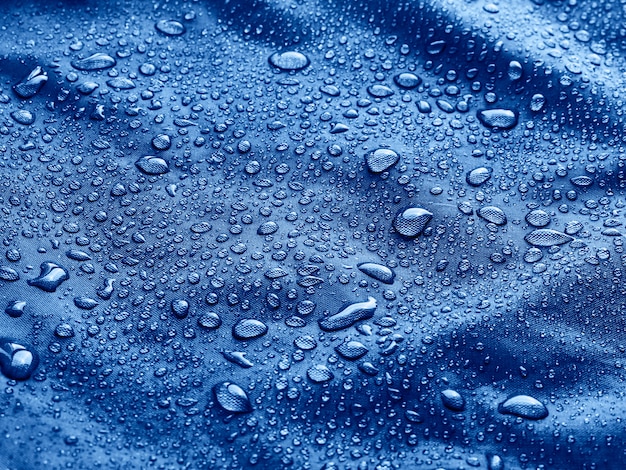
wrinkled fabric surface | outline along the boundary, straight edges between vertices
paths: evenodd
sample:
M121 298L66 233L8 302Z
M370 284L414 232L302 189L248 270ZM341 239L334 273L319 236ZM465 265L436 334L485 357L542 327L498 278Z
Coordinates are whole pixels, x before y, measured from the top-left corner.
M0 469L75 468L251 469L624 469L626 329L623 280L624 184L624 10L621 2L448 0L392 3L381 1L72 1L3 3L0 36L0 238Z

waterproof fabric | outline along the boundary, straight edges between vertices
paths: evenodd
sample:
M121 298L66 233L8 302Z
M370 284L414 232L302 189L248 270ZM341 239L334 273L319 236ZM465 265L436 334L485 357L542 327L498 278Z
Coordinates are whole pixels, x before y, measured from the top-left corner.
M339 1L118 1L3 2L0 36L0 178L2 258L0 268L0 468L19 470L43 468L336 469L624 469L624 370L626 339L623 278L624 188L623 100L625 36L623 6L616 1Z

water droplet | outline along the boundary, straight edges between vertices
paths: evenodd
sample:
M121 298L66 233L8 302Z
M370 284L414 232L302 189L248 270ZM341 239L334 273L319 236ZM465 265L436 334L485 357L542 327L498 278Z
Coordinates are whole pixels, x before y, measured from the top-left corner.
M377 280L386 284L393 284L395 276L395 273L389 268L383 265L375 263L366 262L358 265L358 269L365 274Z
M422 208L414 207L406 209L398 214L393 221L393 225L396 231L401 235L408 237L416 237L422 233L427 225L433 217L432 213Z
M561 232L550 229L538 229L531 232L524 237L525 241L532 245L542 247L550 247L567 243L573 240L573 237Z
M313 276L305 276L305 277L298 279L297 283L299 286L307 288L308 287L313 287L320 284L324 282L321 278Z
M426 49L427 53L430 55L437 55L443 52L447 44L444 40L437 40L430 43L429 43Z
M358 365L359 369L359 370L367 375L371 376L375 376L378 374L379 370L370 362L364 362Z
M428 101L424 100L419 100L417 103L417 107L419 112L422 113L427 114L431 112L431 106Z
M9 114L17 123L24 125L32 125L35 121L35 115L28 110L24 109L14 111Z
M520 79L522 77L523 71L522 65L517 61L512 61L509 63L508 70L508 75L510 80L512 81L516 81Z
M394 151L390 149L378 149L365 155L365 160L369 171L375 174L385 172L398 163L400 156Z
M98 306L99 304L97 301L91 298L84 296L74 297L74 302L75 306L81 309L88 310L90 310Z
M568 235L574 235L581 231L584 227L582 223L581 222L576 220L572 220L567 222L564 228L564 232Z
M117 77L112 79L107 80L107 85L115 89L121 90L125 90L134 89L136 86L133 81L127 78L123 77Z
M305 316L310 314L314 311L316 307L315 303L309 300L304 300L300 302L299 302L296 307L297 313L302 316Z
M6 266L0 266L0 280L6 281L10 282L19 280L20 278L18 272L14 269L10 267Z
M581 187L585 188L591 186L593 183L593 179L590 177L585 175L581 175L581 176L574 177L570 179L571 182L574 186Z
M523 395L519 395L508 399L499 406L499 412L503 414L510 414L519 417L536 420L542 419L548 416L548 410L541 402L531 396Z
M544 108L546 101L545 97L541 94L534 94L531 99L530 106L531 111L535 112L539 112L540 111Z
M300 52L292 51L287 51L283 52L277 52L271 55L268 60L271 65L283 71L297 71L306 68L310 62L308 57Z
M504 470L504 462L502 458L497 455L493 455L488 457L488 470Z
M422 80L419 76L409 72L404 72L394 76L394 81L396 84L398 86L405 89L411 89L415 88L421 84Z
M13 87L13 89L18 96L23 99L27 99L32 97L38 93L40 89L44 86L48 79L47 73L38 65L27 77Z
M0 369L5 376L12 380L24 380L28 379L37 367L39 363L39 358L35 350L18 342L3 338L0 341Z
M213 388L213 391L216 399L219 404L224 410L236 413L247 413L253 410L252 406L248 397L244 390L239 386L233 383L227 382L217 383Z
M491 109L479 111L477 115L480 122L488 128L505 129L510 129L516 126L518 121L517 114L513 111L505 109Z
M534 247L530 247L525 253L523 258L525 262L530 263L534 263L542 259L543 255L542 251L539 249Z
M387 86L378 84L368 86L367 90L369 94L373 97L378 98L385 98L390 96L394 94L393 90Z
M350 305L333 315L319 320L318 322L321 329L325 331L335 331L348 328L360 321L372 318L377 306L376 298L368 297L368 300L364 302L358 302Z
M112 278L108 278L106 279L105 280L105 285L104 287L97 290L96 293L101 299L105 300L109 300L111 297L114 291L113 284L116 280Z
M186 300L182 299L175 299L171 301L171 310L175 317L179 319L183 319L187 317L190 308L189 304Z
M156 30L168 36L178 36L184 34L186 30L185 26L181 23L177 21L173 20L160 20L156 22L155 27Z
M216 329L220 327L222 323L221 319L217 313L213 312L206 312L199 317L198 321L198 325L203 328L210 329Z
M190 229L193 232L197 234L202 234L207 232L211 230L212 229L212 225L207 222L200 222L191 226Z
M169 166L167 162L163 159L159 157L151 156L146 156L141 158L135 162L136 167L142 172L147 175L161 175L167 173L169 170Z
M234 325L233 330L233 335L236 339L241 340L246 340L255 339L265 335L268 331L267 325L260 321L255 319L242 319Z
M460 412L465 409L465 401L461 395L457 392L450 389L448 389L441 392L441 397L443 405L451 411Z
M243 368L249 368L255 366L252 362L245 357L246 353L245 352L231 351L222 351L221 355L222 354L225 359Z
M486 206L478 209L477 214L488 222L497 225L505 225L507 222L507 218L504 212L500 208L493 206Z
M328 369L328 367L322 364L318 364L311 367L307 370L307 375L309 379L313 382L317 384L328 382L334 378L334 374Z
M317 342L311 335L307 335L297 337L294 341L294 345L298 348L304 350L311 350L317 348Z
M489 167L481 167L474 169L467 173L466 178L467 183L472 186L477 187L483 184L489 180L492 175L493 169Z
M78 70L85 71L92 71L110 68L116 65L116 60L112 57L106 54L102 53L96 53L86 58L72 61L71 65Z
M19 261L21 258L21 254L19 250L15 249L8 249L5 254L5 256L8 261L15 262Z
M74 337L75 333L73 328L70 324L66 323L63 323L58 325L55 329L55 335L59 338L67 339L68 338Z
M257 234L260 235L269 235L274 233L279 230L277 229L279 228L277 224L276 223L272 221L268 221L259 226L257 230Z
M335 349L339 355L348 360L357 360L361 358L366 355L369 351L367 347L361 343L357 341L349 341L341 344L335 348Z
M271 280L278 279L287 276L288 274L286 271L279 267L269 268L265 273L265 277Z
M171 139L168 135L164 134L159 134L152 139L151 143L154 149L162 151L167 150L171 147Z
M95 91L99 86L97 83L89 81L85 81L77 86L77 88L76 88L78 92L84 95L89 95Z
M22 316L24 312L26 305L25 301L18 300L10 301L5 310L6 314L13 318L18 318Z
M528 213L525 218L528 224L534 227L539 228L545 227L549 224L551 219L549 214L542 210L537 209Z
M28 285L34 286L47 292L55 292L58 287L66 280L69 279L69 272L63 267L53 262L43 262L40 266L40 273L39 277L27 281Z
M73 249L66 251L66 256L71 259L77 261L87 261L92 259L90 255L84 251Z

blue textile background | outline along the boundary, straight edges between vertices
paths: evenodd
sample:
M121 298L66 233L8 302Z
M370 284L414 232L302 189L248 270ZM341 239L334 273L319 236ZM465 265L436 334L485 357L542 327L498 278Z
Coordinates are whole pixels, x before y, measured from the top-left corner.
M0 468L5 469L414 469L624 469L626 436L624 392L626 337L624 286L624 100L626 30L621 2L451 0L392 3L378 0L79 2L6 1L0 8L0 211Z

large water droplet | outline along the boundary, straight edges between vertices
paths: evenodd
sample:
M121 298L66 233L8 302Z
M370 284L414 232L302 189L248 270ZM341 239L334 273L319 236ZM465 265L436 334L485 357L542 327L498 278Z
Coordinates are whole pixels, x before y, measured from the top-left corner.
M199 317L198 321L198 325L204 328L209 329L216 329L220 327L222 323L221 319L217 313L213 312L207 312Z
M421 81L422 81L420 77L412 73L408 72L404 72L394 76L394 81L396 85L402 88L409 89L415 88L420 85Z
M524 239L531 245L543 247L548 247L567 243L573 240L573 237L561 232L550 229L539 229L533 231L525 236Z
M4 338L0 340L0 369L7 378L14 380L24 380L28 379L37 367L39 363L38 354L31 348L18 342Z
M493 206L486 206L478 209L477 214L488 222L492 223L496 225L505 225L507 222L507 218L504 212L500 208Z
M328 317L319 320L319 325L322 330L327 331L335 331L347 328L355 324L360 321L371 318L373 315L377 306L376 298L368 297L368 301L355 303L348 306L337 313Z
M236 339L241 340L247 340L259 338L267 333L268 329L267 325L260 321L255 319L242 319L234 325L233 330L233 335Z
M377 280L386 284L393 284L395 276L395 273L389 268L383 265L375 263L362 263L358 265L358 269L365 274Z
M141 158L135 162L136 167L142 172L147 175L161 175L167 173L169 170L169 166L167 162L163 159L159 157L153 156L146 156Z
M16 281L20 279L19 273L14 269L8 266L0 266L0 280L11 282Z
M465 410L465 401L461 395L454 390L448 389L441 392L441 396L442 402L444 406L452 411L459 412Z
M393 224L397 232L402 235L408 237L416 237L421 234L434 215L423 208L413 207L404 210L395 217Z
M98 306L99 304L97 300L84 296L74 297L74 302L75 306L81 309L88 310L90 310Z
M293 51L286 51L284 52L277 52L271 55L268 60L271 65L283 71L295 71L300 70L308 66L310 62L307 56L299 52Z
M327 382L333 379L334 375L328 368L328 367L322 364L318 364L311 367L307 370L307 375L309 379L313 382L318 384Z
M171 308L172 312L176 318L181 319L186 318L189 312L190 305L186 300L182 299L174 299L171 303Z
M70 324L66 323L63 323L58 325L55 329L55 335L59 338L65 339L69 338L74 337L75 333L73 328Z
M480 167L475 169L474 169L467 173L466 178L467 183L472 186L477 187L485 183L491 178L493 169L489 167Z
M17 123L24 125L32 125L35 121L35 115L31 111L24 109L14 111L9 114Z
M82 71L92 71L110 68L116 65L116 60L112 57L106 54L102 53L96 53L86 58L72 61L71 65L75 68Z
M393 90L387 86L378 84L368 86L367 90L369 94L373 97L378 98L383 98L388 97L394 94Z
M536 420L542 419L548 416L548 410L541 402L531 396L523 395L519 395L508 399L499 406L499 413L508 414L524 418Z
M48 79L47 73L38 65L27 77L13 87L14 91L20 98L25 99L31 98L41 89Z
M513 111L505 109L491 109L479 111L477 115L482 124L489 128L506 129L510 129L516 126L518 119L517 114Z
M185 26L181 23L177 21L173 20L159 20L155 25L155 29L160 32L166 35L171 36L178 36L184 34L186 30Z
M24 312L24 308L26 307L26 302L19 300L15 300L10 302L5 309L6 314L13 318L18 318L22 316Z
M357 360L361 358L367 354L369 350L366 346L361 343L357 341L349 341L341 344L335 348L335 349L339 355L348 360Z
M525 218L528 224L534 227L541 228L547 226L550 222L550 215L544 211L539 209L537 209L528 213Z
M58 287L66 280L69 279L69 272L63 267L53 262L43 262L40 266L40 273L39 277L27 281L29 285L37 287L47 292L55 292Z
M236 413L247 413L253 410L252 406L248 397L244 390L239 386L233 383L227 382L222 382L213 387L214 394L217 401L224 410Z
M385 172L398 163L400 156L394 151L390 149L378 149L369 153L364 157L369 171L376 174Z

